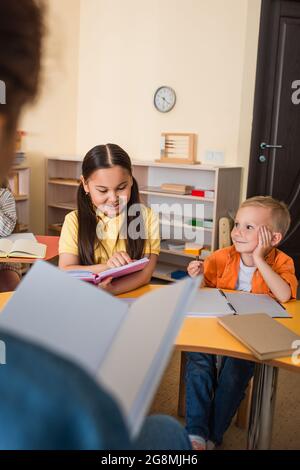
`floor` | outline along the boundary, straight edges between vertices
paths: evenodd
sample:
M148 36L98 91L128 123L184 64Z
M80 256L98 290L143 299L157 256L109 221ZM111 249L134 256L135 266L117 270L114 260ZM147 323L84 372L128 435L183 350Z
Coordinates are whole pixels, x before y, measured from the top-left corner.
M279 375L274 424L272 442L272 449L296 450L300 450L300 375L286 371L280 370ZM177 417L178 385L179 383L180 353L175 351L171 359L152 404L150 413L163 413L168 414L177 418L184 424L184 419ZM224 449L237 450L246 448L247 432L238 428L233 422L225 435L222 447Z

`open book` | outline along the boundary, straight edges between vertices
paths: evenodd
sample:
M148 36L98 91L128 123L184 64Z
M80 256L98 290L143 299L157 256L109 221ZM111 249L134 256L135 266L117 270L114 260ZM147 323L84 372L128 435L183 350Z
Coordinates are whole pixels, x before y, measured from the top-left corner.
M113 394L120 405L127 420L132 436L138 432L170 356L172 348L182 322L199 284L199 278L185 280L154 291L139 298L130 305L100 289L96 289L87 283L79 283L64 272L43 261L38 261L26 275L0 315L0 328L43 346L78 363L91 374Z
M149 259L146 257L139 260L131 262L123 266L106 270L98 274L93 273L88 271L80 270L72 270L66 271L71 277L95 284L98 284L105 279L109 277L116 278L128 275L141 270L149 263Z
M191 308L188 313L188 316L199 317L218 317L230 314L237 314L241 315L246 314L265 313L274 318L290 318L290 316L285 309L280 303L269 296L264 294L255 294L243 292L225 292L220 289L210 288L205 288L198 291Z
M33 235L34 234L14 234L4 238L0 238L0 258L12 257L23 258L44 258L46 254L47 245L38 243Z

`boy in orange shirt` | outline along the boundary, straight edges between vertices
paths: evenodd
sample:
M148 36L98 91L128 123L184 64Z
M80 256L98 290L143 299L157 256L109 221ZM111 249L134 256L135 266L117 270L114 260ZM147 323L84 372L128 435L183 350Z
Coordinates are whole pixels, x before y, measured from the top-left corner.
M257 293L269 294L281 302L286 302L292 298L296 298L297 283L293 260L275 247L282 241L290 226L290 215L286 205L268 196L257 196L243 201L237 213L231 234L233 245L215 252L203 262L199 261L192 261L188 267L188 272L191 277L204 273L204 286L208 287L234 289ZM194 450L203 450L221 444L223 436L237 410L240 403L244 396L245 390L253 374L254 366L252 362L223 356L221 367L217 377L216 356L208 354L196 353L187 353L186 384L186 425Z

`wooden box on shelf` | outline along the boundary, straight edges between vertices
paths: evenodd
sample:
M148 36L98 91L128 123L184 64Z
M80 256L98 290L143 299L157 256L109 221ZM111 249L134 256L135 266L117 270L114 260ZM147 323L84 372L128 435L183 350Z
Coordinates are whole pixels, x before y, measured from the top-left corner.
M162 133L161 137L160 158L157 162L166 163L191 164L196 164L196 134L190 133Z

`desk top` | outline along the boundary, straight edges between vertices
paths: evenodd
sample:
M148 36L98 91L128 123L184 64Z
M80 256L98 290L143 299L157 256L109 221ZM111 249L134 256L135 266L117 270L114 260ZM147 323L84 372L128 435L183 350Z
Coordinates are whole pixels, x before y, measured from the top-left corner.
M221 326L218 322L218 318L198 318L186 317L175 343L176 348L183 351L197 351L206 353L224 355L260 362L252 353L251 351ZM288 328L300 336L300 301L293 300L284 304L287 310L292 316L292 318L280 319L275 320ZM278 358L269 361L265 361L265 363L275 366L295 371L300 373L300 365L294 365L290 357L286 358ZM155 285L148 285L126 294L123 294L118 297L138 297L159 288L163 288L163 286Z
M225 355L259 362L245 346L236 339L219 324L217 318L185 318L183 325L175 343L176 348L183 351L196 351L214 354ZM289 319L275 319L293 331L300 336L300 301L293 300L285 304L286 309L293 317ZM290 357L265 361L265 363L290 370L300 373L300 364L294 365ZM154 285L149 285L119 296L121 298L134 298L148 293L164 286ZM2 310L13 293L0 293L0 310Z
M46 256L42 259L45 261L49 260L58 256L58 250L59 236L46 236L36 235L37 242L42 243L47 245ZM13 263L19 263L32 264L38 260L35 258L22 258L6 257L4 258L0 258L0 263L8 263L6 262Z

